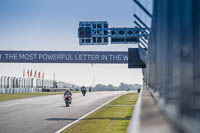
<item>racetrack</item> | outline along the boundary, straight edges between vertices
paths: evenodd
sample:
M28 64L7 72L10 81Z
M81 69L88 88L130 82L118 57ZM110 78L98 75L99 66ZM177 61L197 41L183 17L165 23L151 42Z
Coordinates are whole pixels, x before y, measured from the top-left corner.
M51 133L55 132L70 123L76 120L82 116L96 108L102 104L117 96L127 92L121 92L97 92L87 93L85 97L82 96L81 93L77 93L73 94L73 99L72 103L69 107L65 107L65 104L63 100L63 95L43 96L41 97L29 98L0 102L0 133Z

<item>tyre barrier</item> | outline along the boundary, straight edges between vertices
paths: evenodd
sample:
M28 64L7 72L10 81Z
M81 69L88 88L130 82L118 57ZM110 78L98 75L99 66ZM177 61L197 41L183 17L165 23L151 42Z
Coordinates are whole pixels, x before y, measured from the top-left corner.
M0 94L8 94L23 93L29 93L38 92L42 92L42 88L0 88Z

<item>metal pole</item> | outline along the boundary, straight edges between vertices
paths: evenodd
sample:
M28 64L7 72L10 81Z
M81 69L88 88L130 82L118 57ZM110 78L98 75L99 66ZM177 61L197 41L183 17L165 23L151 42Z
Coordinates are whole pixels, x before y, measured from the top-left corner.
M147 29L150 33L150 28L139 18L135 13L133 16L146 28L147 28Z
M92 88L96 87L94 86L95 82L94 69L94 64L92 62Z
M145 13L151 18L152 18L152 14L141 4L138 0L133 0Z

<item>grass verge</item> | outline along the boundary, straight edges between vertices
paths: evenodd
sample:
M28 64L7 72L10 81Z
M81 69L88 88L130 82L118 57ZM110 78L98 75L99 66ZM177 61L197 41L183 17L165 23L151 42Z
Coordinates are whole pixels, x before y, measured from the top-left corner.
M31 97L44 96L51 95L64 94L64 92L38 92L36 93L22 93L8 94L0 94L0 101L10 100L14 99L18 99ZM72 93L79 93L79 91L72 91Z
M125 133L127 130L128 125L131 119L134 107L134 106L136 103L138 96L138 94L134 93L130 93L120 97L98 110L79 122L73 125L64 131L63 133Z

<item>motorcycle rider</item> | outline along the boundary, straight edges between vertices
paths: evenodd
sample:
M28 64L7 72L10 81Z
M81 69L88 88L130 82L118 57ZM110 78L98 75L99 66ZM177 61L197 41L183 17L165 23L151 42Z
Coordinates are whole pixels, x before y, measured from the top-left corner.
M82 86L81 88L82 94L84 94L85 96L87 89L86 91L86 87Z
M71 101L70 102L71 104L72 98L72 93L71 93L69 88L66 88L66 90L64 94L64 96L69 94L71 97Z
M66 88L66 90L64 94L65 96L68 92L72 97L72 93L71 93L69 88Z

